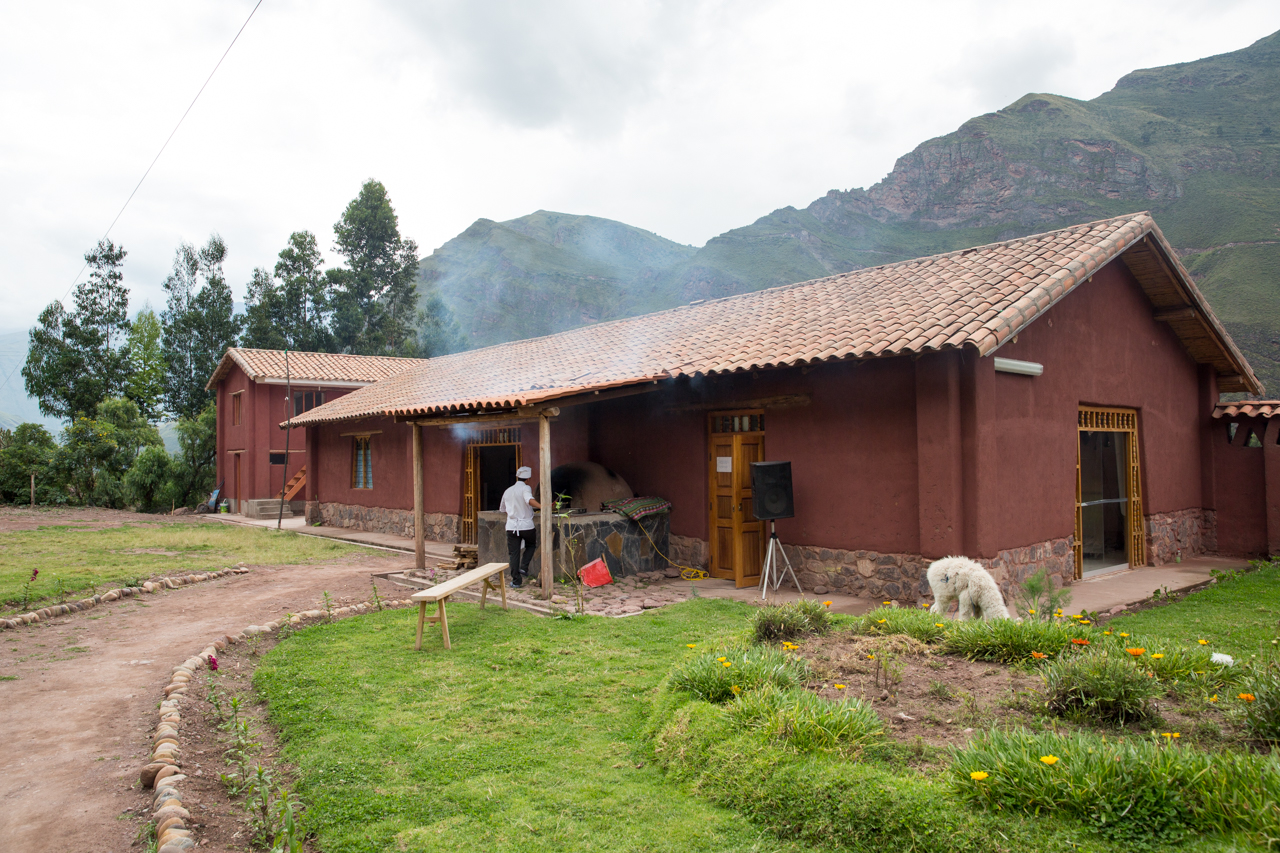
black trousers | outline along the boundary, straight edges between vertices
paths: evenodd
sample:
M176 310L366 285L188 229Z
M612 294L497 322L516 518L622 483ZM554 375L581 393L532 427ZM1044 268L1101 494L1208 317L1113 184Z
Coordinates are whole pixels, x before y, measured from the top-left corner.
M513 584L522 584L528 570L536 549L536 529L529 529L520 531L510 531L506 532L511 579ZM521 547L523 543L524 549L523 557L521 553Z

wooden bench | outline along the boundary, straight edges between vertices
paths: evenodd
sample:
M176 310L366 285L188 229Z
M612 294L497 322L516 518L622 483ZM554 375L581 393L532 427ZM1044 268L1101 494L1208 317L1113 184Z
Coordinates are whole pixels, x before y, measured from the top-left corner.
M421 650L424 621L440 623L445 650L451 649L446 610L446 602L451 595L466 587L483 582L480 601L480 609L485 607L488 591L493 590L500 592L502 609L507 609L505 586L501 577L510 564L494 562L478 567L450 580L412 594L409 599L419 604L415 650ZM428 602L436 602L438 606L436 615L427 618L426 611ZM494 586L492 577L498 575L498 584Z

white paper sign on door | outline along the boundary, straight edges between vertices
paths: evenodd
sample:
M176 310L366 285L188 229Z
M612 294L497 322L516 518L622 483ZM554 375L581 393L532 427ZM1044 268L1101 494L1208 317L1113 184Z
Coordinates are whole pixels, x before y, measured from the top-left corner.
M732 457L727 457L721 456L716 458L716 469L717 473L732 473L733 469L732 462Z

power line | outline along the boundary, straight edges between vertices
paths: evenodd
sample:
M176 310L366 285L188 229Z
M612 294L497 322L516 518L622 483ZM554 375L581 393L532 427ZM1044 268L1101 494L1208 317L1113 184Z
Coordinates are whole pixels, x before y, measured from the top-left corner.
M238 39L264 0L258 0L246 19L229 44L159 150L98 242L106 239L123 214L141 186L187 117ZM65 301L89 265L87 259L59 302ZM4 389L18 368L16 364L0 385L0 392Z

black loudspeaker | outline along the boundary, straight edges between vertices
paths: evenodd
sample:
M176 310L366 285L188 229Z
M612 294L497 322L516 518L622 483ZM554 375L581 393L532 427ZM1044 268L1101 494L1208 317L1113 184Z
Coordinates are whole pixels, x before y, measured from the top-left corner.
M790 462L751 462L751 474L753 494L753 514L757 519L768 520L794 517L794 508Z

